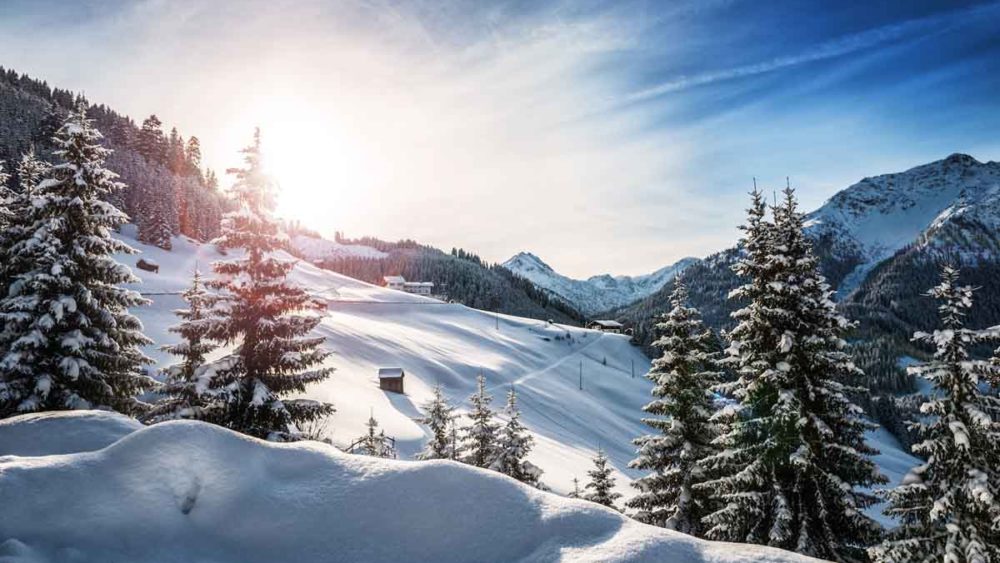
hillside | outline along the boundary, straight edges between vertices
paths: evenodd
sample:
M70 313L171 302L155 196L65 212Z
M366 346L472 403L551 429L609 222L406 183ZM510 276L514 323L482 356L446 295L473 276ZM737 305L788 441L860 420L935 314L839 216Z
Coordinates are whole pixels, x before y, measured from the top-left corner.
M435 384L440 383L448 399L465 412L479 372L485 375L497 408L511 385L516 385L523 420L537 442L529 460L543 469L542 482L559 494L570 493L574 476L583 480L598 446L606 451L615 470L618 492L631 497L630 481L640 474L626 467L635 455L631 440L649 429L639 421L653 385L642 376L650 367L649 359L624 336L483 311L378 287L299 261L291 277L330 302L328 314L316 331L333 353L328 365L338 369L328 381L309 389L308 396L333 403L337 409L324 434L337 445L346 446L365 432L365 423L372 414L386 434L396 438L400 459L411 459L421 448L429 435L416 421ZM136 242L129 228L121 237L141 251L139 256L120 257L128 265L142 257L160 264L160 274L136 271L143 281L135 287L152 300L152 305L137 310L148 335L157 343L172 342L175 337L166 330L177 321L172 311L182 305L178 293L186 287L196 263L205 266L220 257L213 247L177 237L170 252ZM876 460L895 484L915 462L891 435L879 429L869 437L882 454ZM405 396L379 390L376 375L378 367L402 367L406 371ZM152 346L147 351L162 368L173 360ZM881 519L877 507L868 512Z
M500 266L488 264L476 255L460 249L453 249L450 254L429 246L410 241L388 242L369 237L356 240L337 239L332 241L317 237L300 235L293 238L293 247L296 254L322 268L378 285L382 284L384 276L400 275L409 280L434 282L435 293L449 300L480 309L542 320L550 320L582 326L583 315L572 306L538 288L532 283Z
M272 444L199 422L170 422L134 431L104 449L46 457L0 457L0 493L5 509L0 512L0 559L13 563L39 563L53 561L214 561L218 562L329 561L548 561L669 561L683 563L754 561L776 563L810 561L796 554L755 546L708 542L642 524L595 504L540 492L497 474L451 462L400 462L348 455L321 443ZM106 434L101 425L118 426L113 414L86 412L77 415L75 427L81 432ZM0 425L0 456L5 442L15 439L34 414ZM52 449L65 452L64 439L49 436Z
M598 313L636 302L656 292L697 260L693 258L686 258L646 275L633 277L604 275L594 276L584 280L573 279L556 272L547 264L535 255L528 252L521 252L502 264L503 267L533 283L550 294L572 305L582 312L592 316Z

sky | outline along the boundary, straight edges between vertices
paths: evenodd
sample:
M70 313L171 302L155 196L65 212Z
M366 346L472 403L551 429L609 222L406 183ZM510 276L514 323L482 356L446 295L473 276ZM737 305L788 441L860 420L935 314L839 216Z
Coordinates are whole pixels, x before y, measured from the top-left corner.
M138 120L154 112L167 125L201 138L206 164L221 172L240 161L238 152L260 125L267 163L281 185L280 212L326 234L414 239L446 249L462 247L499 262L520 251L532 251L562 273L572 276L648 273L686 256L703 256L734 244L754 177L766 189L782 187L788 177L806 209L816 208L833 194L864 177L903 170L962 151L983 161L1000 159L1000 2L828 2L703 0L592 2L534 1L230 0L83 0L0 0L0 64L86 95Z

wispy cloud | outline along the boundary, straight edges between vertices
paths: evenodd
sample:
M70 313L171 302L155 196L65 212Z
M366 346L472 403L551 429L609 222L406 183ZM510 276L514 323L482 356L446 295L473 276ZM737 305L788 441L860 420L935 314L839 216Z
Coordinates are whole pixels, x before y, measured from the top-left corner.
M668 94L718 82L763 74L786 68L834 58L878 47L909 38L943 32L953 25L969 18L980 17L997 9L1000 2L935 14L840 37L795 54L775 58L762 62L688 76L681 76L627 95L624 100L631 102L646 100Z

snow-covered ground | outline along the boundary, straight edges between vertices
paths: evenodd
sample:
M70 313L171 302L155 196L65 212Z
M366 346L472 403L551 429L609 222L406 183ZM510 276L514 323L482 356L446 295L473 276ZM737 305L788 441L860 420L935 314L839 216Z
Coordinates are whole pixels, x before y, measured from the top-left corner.
M649 430L640 422L641 406L648 402L651 383L641 376L649 369L649 360L626 337L481 311L364 283L299 261L291 276L311 291L330 300L329 313L317 330L333 353L328 364L338 369L329 380L310 389L307 395L333 403L337 409L330 422L329 436L337 445L347 445L366 431L364 424L372 412L387 435L395 437L401 458L409 459L422 448L428 434L414 419L421 416L420 406L429 399L434 385L439 382L452 403L464 408L475 389L476 376L482 372L494 397L493 406L501 410L508 387L515 384L524 421L537 441L529 460L544 469L543 482L558 492L570 492L574 476L584 481L597 447L605 448L617 472L619 492L631 497L630 479L639 475L626 467L634 453L630 440ZM144 282L136 285L153 303L135 311L142 320L147 334L158 344L173 342L177 337L166 330L177 321L172 311L183 306L179 293L186 288L196 265L205 272L213 261L222 258L213 247L175 237L172 252L135 242L131 228L124 231L122 238L143 253L119 258L133 267L139 258L151 259L160 265L159 274L135 270ZM379 390L376 374L379 367L401 367L406 371L404 395ZM173 360L152 346L147 352L163 367Z
M103 449L90 452L71 437L49 431L39 447L60 454L38 457L0 456L0 561L7 563L142 561L146 562L405 561L669 561L679 563L792 562L809 560L791 553L749 545L706 542L636 522L596 504L543 493L495 473L447 461L431 462L393 461L350 455L315 441L275 445L199 422L170 422L136 430ZM78 435L106 436L121 431L121 421L114 414L91 412L68 414ZM0 426L0 440L19 441L39 421L21 416Z

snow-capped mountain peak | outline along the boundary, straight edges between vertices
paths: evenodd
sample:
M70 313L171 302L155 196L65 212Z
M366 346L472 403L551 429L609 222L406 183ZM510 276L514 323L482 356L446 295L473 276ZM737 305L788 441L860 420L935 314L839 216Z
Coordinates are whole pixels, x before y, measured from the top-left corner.
M558 273L537 256L529 252L520 252L502 265L512 272L527 279L542 289L574 306L586 315L605 311L631 303L648 296L660 289L688 266L698 260L694 258L686 258L646 275L638 276L612 276L608 274L595 275L585 280L573 279Z

